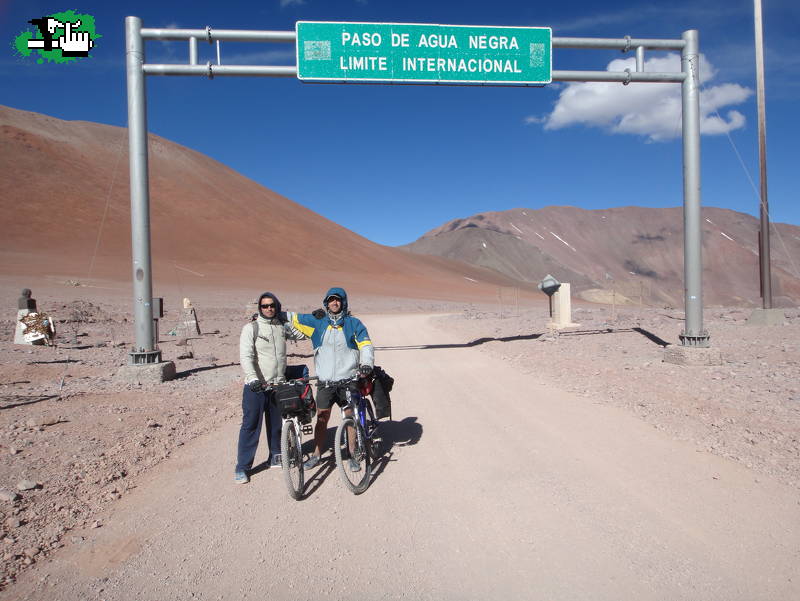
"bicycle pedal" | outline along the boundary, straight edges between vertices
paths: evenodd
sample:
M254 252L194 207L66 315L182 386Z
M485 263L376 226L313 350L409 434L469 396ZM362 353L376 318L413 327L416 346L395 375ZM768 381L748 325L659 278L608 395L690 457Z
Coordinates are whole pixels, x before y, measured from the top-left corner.
M313 432L313 428L311 424L305 424L301 426L301 433L304 435L311 435Z

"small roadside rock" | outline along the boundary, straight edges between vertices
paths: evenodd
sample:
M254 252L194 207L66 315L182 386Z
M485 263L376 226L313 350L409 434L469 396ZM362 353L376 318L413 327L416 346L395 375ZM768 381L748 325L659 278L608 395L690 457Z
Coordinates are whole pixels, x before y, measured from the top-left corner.
M21 526L21 522L18 518L14 517L10 517L6 519L4 523L7 528L12 529L18 528Z
M12 502L18 500L21 496L15 492L6 490L1 488L0 493L0 501Z
M38 485L37 483L30 480L21 480L17 485L17 490L24 491L36 489Z

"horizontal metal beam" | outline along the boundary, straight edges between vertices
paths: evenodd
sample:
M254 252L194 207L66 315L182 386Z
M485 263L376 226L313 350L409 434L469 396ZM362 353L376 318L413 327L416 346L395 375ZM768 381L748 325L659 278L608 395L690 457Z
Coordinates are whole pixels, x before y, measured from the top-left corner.
M601 49L632 50L640 46L647 49L660 50L682 50L686 43L682 40L643 39L633 38L612 39L614 38L585 38L563 37L552 37L552 44L554 48L578 48Z
M297 34L293 31L231 30L226 30L209 28L205 29L165 29L143 28L140 33L143 39L166 40L187 40L194 37L207 42L222 41L265 42L295 42Z
M295 77L297 73L296 66L219 65L211 64L186 65L182 64L146 64L141 67L146 75L207 76L252 76L275 77ZM643 82L682 83L687 75L683 73L642 72L574 71L565 71L553 70L552 75L552 81L616 82L625 83Z
M296 31L235 30L215 29L211 28L201 29L171 29L143 28L140 33L144 39L165 40L188 40L193 37L210 42L219 41L266 42L281 42L292 43L296 42ZM657 50L682 50L686 43L681 39L670 40L662 39L618 38L597 38L553 37L552 44L554 48L582 48L628 50L632 50L638 47Z
M574 81L597 82L623 82L621 83L645 82L682 83L686 77L685 73L679 72L637 72L633 71L629 72L593 71L566 71L552 70L552 81Z
M275 77L295 77L297 73L296 66L267 66L245 65L240 66L230 65L211 64L188 65L184 64L143 64L143 72L147 75L207 76L215 77L222 76L252 76Z

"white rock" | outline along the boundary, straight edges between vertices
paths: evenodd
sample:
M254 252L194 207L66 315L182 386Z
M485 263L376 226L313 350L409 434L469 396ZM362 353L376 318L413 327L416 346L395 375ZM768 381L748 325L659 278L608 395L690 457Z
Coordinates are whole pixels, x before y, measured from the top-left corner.
M16 492L10 491L4 489L0 491L0 501L13 502L21 497Z

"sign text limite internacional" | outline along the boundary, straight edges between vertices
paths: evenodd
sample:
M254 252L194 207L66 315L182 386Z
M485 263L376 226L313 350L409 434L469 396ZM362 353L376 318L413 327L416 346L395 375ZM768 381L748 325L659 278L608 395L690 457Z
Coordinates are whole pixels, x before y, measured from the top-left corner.
M297 71L299 79L306 81L437 83L493 85L542 85L551 82L552 33L550 28L370 23L322 22L301 22L296 23L297 43Z

